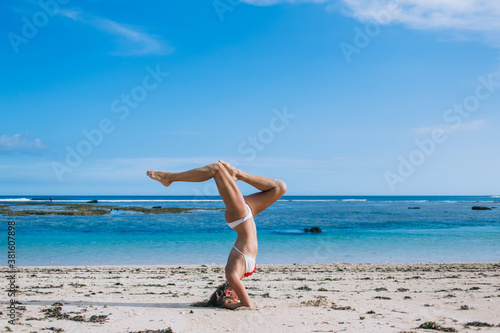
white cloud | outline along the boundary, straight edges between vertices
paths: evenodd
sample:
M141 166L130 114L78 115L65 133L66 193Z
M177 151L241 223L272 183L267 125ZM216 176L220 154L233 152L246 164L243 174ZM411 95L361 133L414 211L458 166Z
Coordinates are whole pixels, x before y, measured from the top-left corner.
M496 0L377 0L249 0L242 0L247 3L262 6L283 3L326 3L329 10L339 11L344 15L356 18L361 22L376 21L386 24L403 24L413 29L426 30L440 30L448 32L448 38L459 40L475 39L480 38L495 46L500 47L500 38L498 34L500 30L500 1ZM383 20L380 20L381 14L384 14ZM385 15L389 10L390 15Z
M280 3L290 3L294 4L299 3L324 3L328 1L329 0L241 0L241 1L252 5L261 6L267 6L274 5Z
M47 148L40 139L36 138L35 140L31 141L26 138L20 134L16 134L12 136L9 136L5 134L0 137L0 152L35 152Z
M413 132L418 135L426 134L431 133L435 130L440 130L447 134L448 134L460 131L472 131L479 130L484 128L484 118L479 120L475 120L470 122L466 122L459 125L444 124L442 125L427 127L422 127L414 129Z
M60 10L59 13L60 14L75 21L84 23L92 26L97 29L113 36L117 37L119 43L124 49L113 53L115 55L137 56L150 54L161 55L169 54L173 52L173 48L156 36L142 32L138 28L120 23L104 18L87 14L79 10L74 9L72 10Z
M389 0L342 0L353 17L363 21L372 21L375 15L381 11L392 6L396 5L398 9L389 19L389 23L403 23L415 29L455 29L467 31L500 31L500 1L496 0L403 0L399 1Z

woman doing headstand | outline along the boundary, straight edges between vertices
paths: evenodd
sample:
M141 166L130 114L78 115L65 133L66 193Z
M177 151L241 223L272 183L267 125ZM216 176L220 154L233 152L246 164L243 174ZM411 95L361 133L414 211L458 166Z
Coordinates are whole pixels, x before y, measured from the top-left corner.
M279 199L286 191L286 185L283 181L246 173L223 161L219 161L199 168L177 173L147 170L147 175L151 178L158 181L168 188L174 181L195 182L203 182L213 178L216 183L219 193L222 198L226 208L225 219L228 224L237 234L237 238L228 258L225 268L227 283L219 287L210 300L210 304L222 306L231 309L235 309L241 306L254 307L241 280L251 275L256 269L255 259L258 251L258 247L256 226L253 217L260 213ZM236 183L237 179L243 181L260 190L259 192L243 197Z

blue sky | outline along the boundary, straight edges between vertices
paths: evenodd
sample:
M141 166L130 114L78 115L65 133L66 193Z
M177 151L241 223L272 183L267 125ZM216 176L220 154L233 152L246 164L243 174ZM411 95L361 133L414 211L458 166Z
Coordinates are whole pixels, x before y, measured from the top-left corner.
M273 0L161 1L95 1L41 0L2 4L1 19L2 36L1 49L0 195L60 195L79 194L174 195L215 194L213 184L176 184L167 190L145 176L146 169L180 171L224 159L246 171L285 180L290 195L311 194L326 195L499 194L500 102L500 3L489 1L408 0L401 4L387 0L285 1ZM244 195L253 189L242 185Z

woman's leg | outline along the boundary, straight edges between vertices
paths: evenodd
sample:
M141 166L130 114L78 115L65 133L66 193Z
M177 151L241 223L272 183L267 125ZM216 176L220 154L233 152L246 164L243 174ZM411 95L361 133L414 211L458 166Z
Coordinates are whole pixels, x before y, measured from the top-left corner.
M231 176L234 180L241 180L262 191L246 196L244 199L252 209L253 215L257 215L278 200L286 191L286 185L283 181L262 176L254 175L246 173L223 161L220 161L228 171Z
M205 166L190 170L182 172L177 173L171 172L166 172L150 170L147 171L147 175L151 178L158 181L167 187L171 185L171 183L175 181L194 182L201 182L206 181L213 178L214 172L216 168L215 166L216 162Z
M215 181L220 195L225 203L226 209L225 215L226 221L231 222L244 217L247 213L247 209L245 205L245 201L234 179L230 175L226 168L219 162L217 162L198 168L182 172L176 173L148 170L147 175L151 178L160 182L165 186L170 186L172 182L176 181L193 182L202 182L213 178Z

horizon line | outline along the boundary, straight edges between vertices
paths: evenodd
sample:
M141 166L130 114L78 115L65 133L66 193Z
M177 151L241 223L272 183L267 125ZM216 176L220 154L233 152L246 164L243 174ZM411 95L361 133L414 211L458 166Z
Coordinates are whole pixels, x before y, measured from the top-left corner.
M115 197L134 196L150 197L157 196L164 196L166 197L171 196L198 197L220 197L220 195L204 195L174 194L163 195L157 194L25 194L21 195L9 194L0 194L1 197L5 197L9 196L16 197L46 197L77 196L111 196ZM365 195L361 194L291 194L289 195L285 195L282 197L305 196L309 196L330 197L334 196L343 197L349 196L358 197L389 197L387 196L395 197L418 196L446 196L450 197L457 196L500 196L500 194L369 194Z

